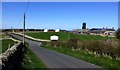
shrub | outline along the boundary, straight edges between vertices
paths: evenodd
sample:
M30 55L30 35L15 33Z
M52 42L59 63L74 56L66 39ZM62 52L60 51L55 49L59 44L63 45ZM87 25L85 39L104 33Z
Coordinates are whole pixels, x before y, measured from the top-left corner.
M50 45L52 47L62 47L66 48L66 43L62 41L52 41L47 45Z
M117 41L114 39L109 39L107 40L92 41L84 41L79 43L79 47L83 49L88 50L93 52L97 52L95 53L102 55L106 54L112 56L113 57L117 57L120 53L120 51L117 49L120 49L120 47L118 46L120 46L118 41Z
M120 57L120 42L119 40L119 45L117 49L118 57Z
M43 41L42 44L43 45L47 45L47 42Z
M116 32L116 36L120 41L120 27Z
M79 48L78 47L79 39L69 39L67 42L67 46L68 48L72 48L73 47L75 49Z

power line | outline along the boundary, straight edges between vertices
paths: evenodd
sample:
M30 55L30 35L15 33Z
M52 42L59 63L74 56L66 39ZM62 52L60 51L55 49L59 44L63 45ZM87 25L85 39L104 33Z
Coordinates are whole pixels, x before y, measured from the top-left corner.
M26 13L26 11L27 11L29 6L30 0L28 2L25 10L24 13Z

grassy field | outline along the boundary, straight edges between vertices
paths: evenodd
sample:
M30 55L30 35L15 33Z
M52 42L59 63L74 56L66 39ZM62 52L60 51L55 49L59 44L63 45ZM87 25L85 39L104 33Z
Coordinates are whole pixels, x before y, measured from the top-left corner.
M7 47L12 47L13 46L15 42L13 40L9 39L3 39L5 40L0 40L0 42L2 45L1 44L0 49L2 49L2 54L4 52L9 48Z
M25 70L32 70L39 69L46 68L46 67L40 59L28 48L27 47L26 53L23 55L25 55L24 59L24 63L23 68L24 66Z
M88 40L97 40L108 39L108 37L104 37L93 35L80 35L71 33L63 32L57 32L59 33L53 32L45 32L47 33L43 32L27 32L26 34L35 38L44 39L49 40L51 35L55 35L59 36L59 40L66 40L76 38L76 39L80 39L81 41Z
M58 52L66 54L76 58L78 58L86 61L100 66L108 70L114 70L112 69L116 70L120 70L120 61L113 59L108 58L110 57L97 56L94 54L89 53L89 52L84 50L76 51L71 51L73 50L66 48L68 49L64 48L56 48L48 46L41 46L52 50L54 50Z
M0 33L0 38L8 37L7 36L7 35L3 33L1 35Z

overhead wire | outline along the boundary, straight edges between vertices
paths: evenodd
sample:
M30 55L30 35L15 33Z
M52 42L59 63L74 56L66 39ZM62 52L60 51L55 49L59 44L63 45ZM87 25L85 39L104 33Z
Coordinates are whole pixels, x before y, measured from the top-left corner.
M28 8L29 8L30 0L27 2L27 4L24 10L23 9L23 14L21 16L19 21L18 22L18 23L21 22L19 23L23 22L23 18L25 13L27 12ZM0 0L0 1L1 1L2 0Z
M30 3L30 0L27 2L27 4L24 11L23 10L23 14L21 20L23 20L24 14L26 14L27 11Z
M27 2L27 4L23 13L23 16L25 20L26 13L29 7L30 1L30 0Z
M24 13L26 13L29 7L30 0L29 0L25 9Z

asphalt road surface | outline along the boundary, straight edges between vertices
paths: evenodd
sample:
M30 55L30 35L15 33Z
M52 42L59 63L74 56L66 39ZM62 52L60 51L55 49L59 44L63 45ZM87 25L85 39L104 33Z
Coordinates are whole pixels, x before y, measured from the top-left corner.
M41 59L48 69L49 68L96 68L94 69L98 68L96 69L101 69L101 67L87 62L80 59L75 58L61 53L56 52L56 51L51 50L41 47L40 48L41 42L38 42L27 39L24 40L28 43L29 43L29 48ZM17 35L13 35L12 33L12 36L21 40L23 40L23 38Z

